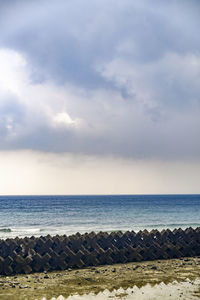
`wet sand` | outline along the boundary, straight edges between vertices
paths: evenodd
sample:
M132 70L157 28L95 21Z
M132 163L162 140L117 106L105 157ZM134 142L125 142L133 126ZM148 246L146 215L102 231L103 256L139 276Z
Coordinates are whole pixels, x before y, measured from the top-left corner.
M125 290L134 286L141 288L147 284L153 286L162 282L166 284L171 283L175 280L178 282L182 282L189 278L190 281L200 278L200 257L191 258L164 260L136 263L120 264L110 266L90 267L86 269L61 271L45 273L38 273L26 275L9 276L11 277L0 276L0 300L26 300L24 299L32 300L40 300L43 298L50 299L54 297L56 298L61 295L66 298L71 295L77 293L81 295L92 293L97 294L107 289L111 291L121 288ZM200 294L197 290L194 295L200 298ZM186 299L183 293L182 295L182 299ZM193 288L190 295L194 294Z

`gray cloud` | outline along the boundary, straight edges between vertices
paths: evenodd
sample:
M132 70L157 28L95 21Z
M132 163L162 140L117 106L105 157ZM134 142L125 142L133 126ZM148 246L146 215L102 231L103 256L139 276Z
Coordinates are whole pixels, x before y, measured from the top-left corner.
M167 52L174 52L185 53L199 51L200 42L198 36L198 16L195 11L200 6L193 1L188 5L187 1L168 1L168 4L163 4L163 1L154 1L153 5L148 1L134 1L126 0L122 2L110 0L108 5L106 0L84 1L77 0L73 1L35 1L16 1L15 5L9 7L2 17L1 24L3 31L1 35L1 44L9 46L24 52L31 61L45 77L51 76L56 80L73 82L91 87L103 85L103 81L94 68L95 64L109 61L117 55L128 57L130 61L135 60L148 62L157 59ZM126 52L127 43L129 47Z
M0 1L0 48L13 50L8 59L16 52L26 61L26 67L19 63L16 68L11 66L11 72L20 72L20 93L13 87L11 100L6 100L0 89L0 120L1 149L31 149L47 151L129 156L139 158L148 157L173 158L199 157L200 149L200 122L199 118L200 106L200 67L199 12L200 6L198 1L165 1L158 0L151 2L146 0L134 1L128 0L122 1L90 0L27 1ZM5 75L0 70L0 77Z

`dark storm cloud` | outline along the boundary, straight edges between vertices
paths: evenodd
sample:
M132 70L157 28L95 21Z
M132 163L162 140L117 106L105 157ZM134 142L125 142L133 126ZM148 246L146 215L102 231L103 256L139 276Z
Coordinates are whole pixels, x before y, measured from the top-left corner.
M200 133L199 113L200 109L200 57L199 20L200 6L198 1L179 1L175 0L165 1L158 0L154 1L140 0L136 1L98 0L91 1L72 0L41 0L23 1L0 1L0 48L10 49L20 55L27 62L27 68L21 77L20 93L14 88L13 93L17 104L0 110L0 133L2 137L1 148L18 149L25 148L59 152L63 151L99 154L112 154L137 157L185 157L200 156L200 143L198 137ZM19 71L24 68L22 63L17 64ZM12 57L12 52L7 58ZM17 71L11 66L11 70ZM27 83L23 84L25 78Z

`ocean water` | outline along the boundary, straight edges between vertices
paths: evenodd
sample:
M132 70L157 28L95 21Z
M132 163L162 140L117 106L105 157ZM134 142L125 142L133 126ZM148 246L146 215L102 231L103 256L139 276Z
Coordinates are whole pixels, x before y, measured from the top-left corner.
M94 231L96 232L103 231L120 231L132 230L137 231L145 229L150 230L154 228L159 229L168 228L172 229L180 227L184 229L190 226L194 228L200 226L200 195L106 195L102 196L0 196L0 238L8 238L19 236L33 236L64 234L68 235L79 232L82 233Z

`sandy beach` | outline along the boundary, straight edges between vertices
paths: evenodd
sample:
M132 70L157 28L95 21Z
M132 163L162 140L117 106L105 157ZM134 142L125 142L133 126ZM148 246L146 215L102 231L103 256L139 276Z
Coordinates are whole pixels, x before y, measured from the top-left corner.
M86 269L61 271L45 273L36 273L27 275L5 276L0 276L0 299L5 300L32 300L36 300L57 298L61 295L65 298L75 294L82 295L87 295L91 293L97 294L106 290L111 292L120 289L126 290L134 287L141 288L147 285L156 290L158 284L162 283L164 286L161 285L164 296L165 284L170 284L176 281L174 284L187 282L188 286L181 285L177 288L171 289L171 294L170 299L173 299L173 291L180 291L179 295L181 299L197 299L200 297L198 280L200 272L200 257L189 258L165 260L161 260L137 263L120 264L109 266L91 267ZM144 296L146 291L149 296L149 287L142 290ZM127 292L122 292L119 297L127 297ZM149 299L160 299L156 296ZM131 299L137 299L133 294ZM194 289L194 280L197 279Z

